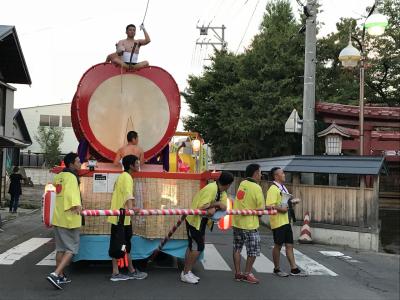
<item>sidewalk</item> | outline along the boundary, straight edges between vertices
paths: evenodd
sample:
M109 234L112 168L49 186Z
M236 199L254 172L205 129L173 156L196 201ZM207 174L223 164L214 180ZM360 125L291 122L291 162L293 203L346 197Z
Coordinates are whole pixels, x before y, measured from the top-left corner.
M19 201L19 206L16 214L10 213L8 205L10 196L7 192L5 199L2 199L2 205L6 205L4 207L0 207L0 228L7 222L36 212L36 211L40 210L42 203L42 197L44 189L44 186L40 185L36 185L32 187L26 186L22 186L22 194Z
M22 208L18 208L18 209L17 213L10 213L8 207L3 207L5 208L0 208L0 229L4 224L8 222L24 216L32 214L40 210L39 208L29 209Z

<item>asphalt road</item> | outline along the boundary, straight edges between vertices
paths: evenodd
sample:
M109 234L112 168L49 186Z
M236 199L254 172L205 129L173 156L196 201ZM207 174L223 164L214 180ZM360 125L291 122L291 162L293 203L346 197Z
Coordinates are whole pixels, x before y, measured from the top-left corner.
M0 232L0 299L118 299L281 299L399 299L399 256L395 255L356 251L351 249L320 245L294 245L305 260L311 259L328 270L328 274L320 275L312 275L305 278L279 278L261 268L253 272L262 281L257 286L233 280L232 244L232 237L230 232L223 233L218 231L206 236L208 247L215 249L216 262L209 260L210 265L198 262L194 270L195 274L201 277L200 283L194 286L179 281L178 261L170 257L161 257L159 261L147 265L145 271L149 273L148 279L140 281L134 280L122 282L109 282L111 270L110 262L80 262L70 265L68 274L73 281L61 291L54 289L44 278L54 267L37 265L54 250L54 241L50 239L12 264L2 264L2 256L13 247L35 238L43 239L52 237L52 232L42 226L39 211L35 213L18 218L3 225L4 232ZM271 261L272 238L268 230L262 229L262 251L265 262ZM323 255L320 251L332 251L341 252L343 256L335 257ZM285 257L281 255L281 267L288 272L288 265ZM209 270L219 268L218 259L225 262L225 270Z

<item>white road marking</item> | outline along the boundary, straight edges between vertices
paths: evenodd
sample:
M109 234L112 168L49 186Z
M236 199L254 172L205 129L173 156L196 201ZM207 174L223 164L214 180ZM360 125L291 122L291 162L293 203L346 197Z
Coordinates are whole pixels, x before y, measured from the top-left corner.
M326 256L327 256L335 257L344 256L344 254L340 252L336 251L318 251L322 254Z
M55 259L56 255L56 251L53 251L47 256L35 265L51 266L55 266L56 265L56 261Z
M213 244L205 244L204 257L201 261L205 270L210 270L227 271L231 271L231 269Z
M354 259L353 260L351 256L344 255L343 253L335 251L318 251L322 254L326 256L336 257L340 259L342 259L349 262L358 263L359 261Z
M32 238L12 248L1 254L0 255L0 265L11 265L22 258L40 247L51 240L51 238Z
M294 248L294 253L296 264L309 275L323 275L338 276L337 274L332 271L299 251L295 249ZM285 247L282 247L281 252L282 254L286 256Z
M257 257L254 263L253 268L259 273L273 273L274 265L272 261L271 261L265 256L261 253L259 257ZM243 247L241 252L241 256L245 259L247 258L247 254L245 248L246 247Z

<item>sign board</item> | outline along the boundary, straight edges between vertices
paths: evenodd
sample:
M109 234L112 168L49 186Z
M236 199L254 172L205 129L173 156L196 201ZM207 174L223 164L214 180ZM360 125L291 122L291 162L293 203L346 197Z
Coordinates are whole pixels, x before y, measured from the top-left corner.
M302 133L302 121L299 116L296 109L293 109L292 113L291 114L285 124L285 132L298 133Z
M110 173L108 174L107 191L108 193L112 193L114 189L115 182L120 174L121 173Z
M94 173L93 176L93 193L107 193L108 191L107 187L108 183L108 174L106 173Z

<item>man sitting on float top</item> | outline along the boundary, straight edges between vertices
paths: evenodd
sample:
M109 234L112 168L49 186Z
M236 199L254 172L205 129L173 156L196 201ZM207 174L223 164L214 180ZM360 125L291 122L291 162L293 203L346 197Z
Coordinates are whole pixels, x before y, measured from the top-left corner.
M145 39L134 39L136 31L136 26L132 24L128 24L126 30L127 38L119 41L116 45L116 52L108 55L106 59L106 63L111 62L116 64L124 68L129 69L137 69L145 67L150 65L147 61L138 62L138 57L141 46L146 45L151 41L149 36L143 24L140 27L144 33Z
M117 152L113 163L117 166L121 166L121 162L122 158L128 155L134 155L139 158L140 167L144 166L144 154L143 150L138 144L139 140L138 133L134 131L129 131L127 134L127 140L128 144L120 148Z

